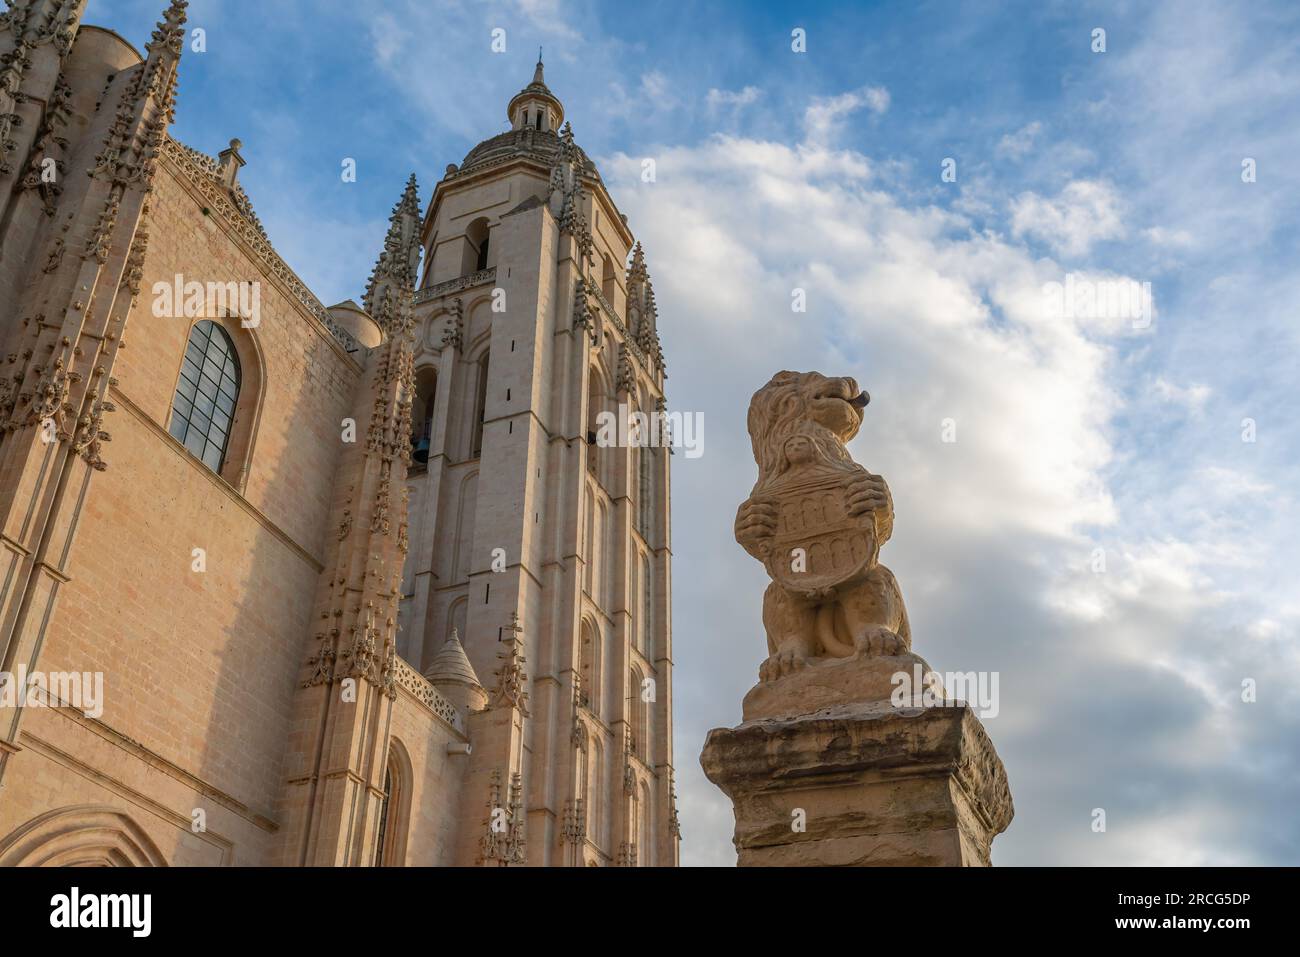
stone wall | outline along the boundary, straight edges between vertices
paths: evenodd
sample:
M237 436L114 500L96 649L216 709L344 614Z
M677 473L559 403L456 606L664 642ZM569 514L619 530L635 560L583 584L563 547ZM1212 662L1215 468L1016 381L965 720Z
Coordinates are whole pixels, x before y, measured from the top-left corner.
M360 367L210 209L186 176L164 162L155 183L148 222L151 238L143 281L117 368L107 471L96 474L79 512L68 581L61 590L40 656L41 670L103 672L105 711L97 722L70 712L32 709L0 803L0 836L42 812L77 803L124 805L172 863L261 863L268 852L293 692L305 656L311 606L321 568L343 417L359 380ZM217 477L167 433L172 397L193 318L153 315L153 283L172 283L178 273L187 281L250 280L260 282L260 322L254 330L220 318L239 348L243 377L234 428L248 431L247 459ZM207 811L207 836L189 834L195 808ZM206 571L194 571L195 549L203 549Z

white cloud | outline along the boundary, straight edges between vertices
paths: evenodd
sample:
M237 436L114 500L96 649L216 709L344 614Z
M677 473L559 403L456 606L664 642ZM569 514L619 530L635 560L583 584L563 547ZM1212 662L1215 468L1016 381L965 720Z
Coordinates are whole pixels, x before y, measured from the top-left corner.
M653 70L642 75L640 83L640 91L642 96L648 100L663 104L671 102L672 98L668 79L661 71Z
M1273 546L1250 537L1271 508L1288 515L1292 506L1248 465L1187 470L1149 450L1139 463L1116 459L1121 412L1153 417L1173 403L1204 415L1216 387L1172 370L1135 376L1124 361L1150 347L1124 324L1046 314L1043 283L1060 279L1060 267L1008 236L1045 241L1061 255L1082 256L1098 242L1123 235L1124 197L1106 180L1076 180L1050 198L1027 192L1010 208L1007 231L975 232L961 212L906 203L880 190L867 156L835 146L834 129L862 100L849 94L814 102L806 115L804 142L795 146L726 136L660 151L661 167L683 172L641 185L635 157L616 156L600 164L646 246L660 301L671 407L705 413L709 446L700 463L674 462L674 546L692 571L675 579L676 732L687 863L732 863L727 800L700 776L695 757L709 727L732 725L765 651L758 611L765 575L731 540L731 517L755 476L743 427L748 398L776 369L793 368L856 375L874 396L854 457L892 482L899 524L882 557L903 584L919 652L940 668L996 668L1003 677L1003 712L989 729L1008 766L1021 817L994 850L1002 862L1170 863L1259 859L1259 836L1246 821L1225 837L1212 816L1230 813L1232 775L1252 775L1241 749L1258 730L1235 696L1241 674L1300 677L1300 654L1286 650L1299 613L1293 605L1259 608L1249 588ZM1110 806L1114 839L1089 840L1087 807ZM808 313L790 312L791 289L806 290ZM1104 575L1087 567L1099 543L1108 558ZM957 422L957 443L939 441L944 418ZM1080 276L1125 281L1130 278L1107 269ZM1285 692L1267 705L1271 714L1286 713ZM1154 782L1135 795L1134 776ZM1078 821L1071 802L1087 804Z
M1085 256L1097 241L1121 238L1124 234L1120 199L1113 187L1104 181L1076 180L1067 184L1055 198L1047 199L1033 192L1022 193L1012 204L1011 219L1013 234L1018 237L1026 236L1043 241L1060 255L1074 257Z
M866 156L827 148L817 138L827 127L816 122L798 147L729 136L659 151L661 169L690 171L641 185L636 158L619 155L600 165L645 243L660 302L671 407L705 413L709 442L701 464L674 463L675 551L691 557L691 574L676 577L675 605L692 613L678 622L675 673L681 788L688 805L711 823L727 820L725 799L701 778L694 762L707 727L736 723L736 709L765 652L758 615L763 573L731 540L730 519L754 479L743 422L748 398L772 373L785 367L855 375L875 396L854 453L863 464L892 481L899 528L885 555L909 596L920 650L939 666L987 666L1004 656L998 625L976 620L989 577L974 580L963 564L974 554L989 576L1014 577L1034 615L1042 615L1051 575L1079 545L1081 528L1111 525L1116 515L1103 476L1113 454L1107 428L1118 399L1106 379L1114 342L1108 331L1080 320L1043 318L1042 289L1053 269L1022 246L971 231L964 217L936 207L908 207L874 187ZM694 863L734 861L724 833L692 833L685 852ZM806 289L808 313L791 313L791 290ZM957 422L957 443L941 442L941 422L950 417ZM950 612L966 618L959 635L938 626ZM1028 560L1041 569L1020 579Z
M1042 124L1038 121L1033 121L1013 133L1009 133L1003 136L999 142L997 150L1000 155L1015 159L1025 156L1033 149L1036 139L1042 128Z
M1157 378L1152 387L1155 394L1160 398L1166 401L1183 406L1193 411L1200 411L1211 394L1211 389L1205 384L1193 384L1186 386L1180 386L1170 382L1162 376Z
M757 87L748 85L738 91L732 91L712 88L707 92L706 103L711 110L722 108L742 108L758 101L762 91Z
M877 115L885 113L890 105L890 95L884 87L865 87L859 90L844 93L830 97L815 97L805 111L804 120L804 134L806 143L818 145L828 145L836 138L843 122L849 115L865 107Z
M1189 231L1181 229L1173 229L1157 226L1144 229L1141 235L1155 246L1183 248L1193 246L1194 238Z

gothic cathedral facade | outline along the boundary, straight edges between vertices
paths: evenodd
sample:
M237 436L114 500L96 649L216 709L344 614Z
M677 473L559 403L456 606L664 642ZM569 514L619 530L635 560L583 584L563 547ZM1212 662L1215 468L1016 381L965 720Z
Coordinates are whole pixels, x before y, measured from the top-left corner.
M15 0L0 28L0 864L675 866L680 842L673 780L669 449L656 442L665 378L654 296L643 253L544 79L542 64L506 108L511 126L445 170L423 212L414 175L402 192L362 300L325 307L275 251L237 177L245 161L236 139L214 159L169 136L187 5L172 1L142 54L114 32L81 23L87 0Z

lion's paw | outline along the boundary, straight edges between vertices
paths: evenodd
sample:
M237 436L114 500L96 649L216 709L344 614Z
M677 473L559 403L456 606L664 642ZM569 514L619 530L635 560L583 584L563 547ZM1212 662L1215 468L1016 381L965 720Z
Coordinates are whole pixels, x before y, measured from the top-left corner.
M902 638L893 631L882 626L878 626L869 629L855 639L855 650L860 657L892 656L903 654L908 650Z
M808 663L804 656L793 650L782 650L771 656L760 665L760 682L773 682L786 675L806 667Z

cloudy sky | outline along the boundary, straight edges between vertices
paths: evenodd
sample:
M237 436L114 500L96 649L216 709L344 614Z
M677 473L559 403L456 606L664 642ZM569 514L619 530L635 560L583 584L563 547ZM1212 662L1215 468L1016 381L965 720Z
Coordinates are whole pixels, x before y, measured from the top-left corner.
M997 671L1001 711L985 723L1007 768L1018 813L994 847L995 864L1300 864L1300 707L1297 375L1300 194L1300 9L1289 3L1177 3L817 4L803 13L736 1L688 11L676 4L344 2L193 0L190 25L207 30L207 52L184 54L176 136L213 155L237 135L249 164L240 176L277 248L326 303L360 294L405 175L415 169L425 191L476 142L505 129L504 104L530 77L538 46L544 46L548 81L646 248L660 306L671 408L704 414L705 456L673 461L676 753L686 864L732 864L730 804L700 774L697 756L708 728L734 724L765 650L758 606L766 575L732 540L732 517L755 478L743 421L750 394L782 367L855 375L873 394L854 457L891 482L898 522L881 558L900 578L918 652L940 671ZM1048 292L1069 275L1078 283L1149 282L1152 304L1147 318L1063 308ZM143 42L163 0L92 0L89 19ZM358 183L340 182L342 158L357 159ZM491 53L491 30L506 29L507 52ZM807 312L792 312L792 290L806 290ZM1106 833L1093 832L1093 808L1106 809ZM806 30L806 52L791 51L793 29ZM643 159L655 159L655 182L640 181Z

